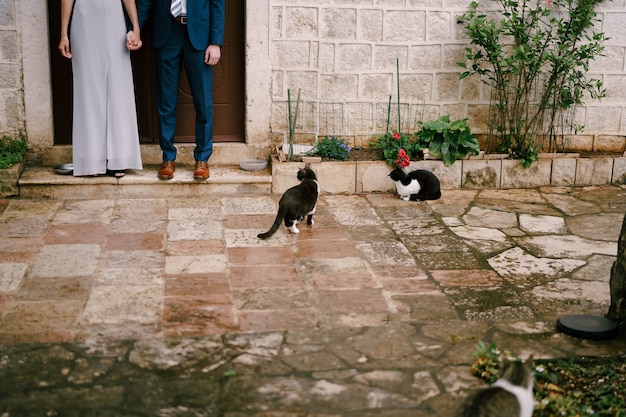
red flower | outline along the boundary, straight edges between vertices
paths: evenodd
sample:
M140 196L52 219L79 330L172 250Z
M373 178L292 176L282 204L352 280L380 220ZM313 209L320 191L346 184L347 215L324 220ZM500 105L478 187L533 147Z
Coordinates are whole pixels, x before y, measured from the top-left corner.
M397 167L403 168L409 166L410 162L410 159L404 149L400 149L398 152L398 157L395 162Z
M393 139L398 140L402 139L401 138L401 134L397 132L394 132L392 135Z

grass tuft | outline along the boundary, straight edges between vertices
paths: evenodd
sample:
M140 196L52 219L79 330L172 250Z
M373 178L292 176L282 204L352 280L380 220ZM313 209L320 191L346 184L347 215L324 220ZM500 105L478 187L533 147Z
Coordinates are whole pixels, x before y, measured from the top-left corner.
M22 160L28 148L28 144L23 134L20 134L16 137L4 135L0 138L0 169L6 169L11 167Z

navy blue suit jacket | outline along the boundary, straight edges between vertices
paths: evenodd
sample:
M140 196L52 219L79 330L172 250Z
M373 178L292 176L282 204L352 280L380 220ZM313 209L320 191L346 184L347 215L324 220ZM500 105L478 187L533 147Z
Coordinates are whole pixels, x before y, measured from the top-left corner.
M187 9L188 21L187 25L188 33L192 46L198 50L205 50L210 45L223 45L225 10L225 0L187 0ZM164 45L169 35L173 21L170 11L171 0L136 0L140 26L143 26L151 14L153 27L152 42L153 46L158 48Z

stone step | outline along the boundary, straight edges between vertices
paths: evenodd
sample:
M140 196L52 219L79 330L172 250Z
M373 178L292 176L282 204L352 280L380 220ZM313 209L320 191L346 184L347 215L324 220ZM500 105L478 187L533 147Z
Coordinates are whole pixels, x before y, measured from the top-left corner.
M75 177L71 175L59 175L51 167L40 167L26 168L22 174L18 183L20 198L50 198L54 199L73 198L78 199L140 197L169 196L173 197L200 196L210 194L269 194L272 190L272 176L269 168L259 171L243 171L237 166L210 166L211 174L209 179L202 181L193 180L193 165L177 164L174 179L164 181L157 178L158 166L147 166L141 171L128 171L124 177L119 179L109 176L87 177Z

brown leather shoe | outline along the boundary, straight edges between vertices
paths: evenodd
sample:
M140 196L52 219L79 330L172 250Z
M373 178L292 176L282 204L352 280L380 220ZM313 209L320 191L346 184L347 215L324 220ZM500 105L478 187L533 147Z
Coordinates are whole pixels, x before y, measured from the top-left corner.
M195 166L193 178L196 180L205 180L210 177L210 173L209 168L207 162L201 161L196 161Z
M163 161L163 163L161 167L158 171L158 178L162 180L168 180L173 178L174 173L175 169L175 165L173 161Z

